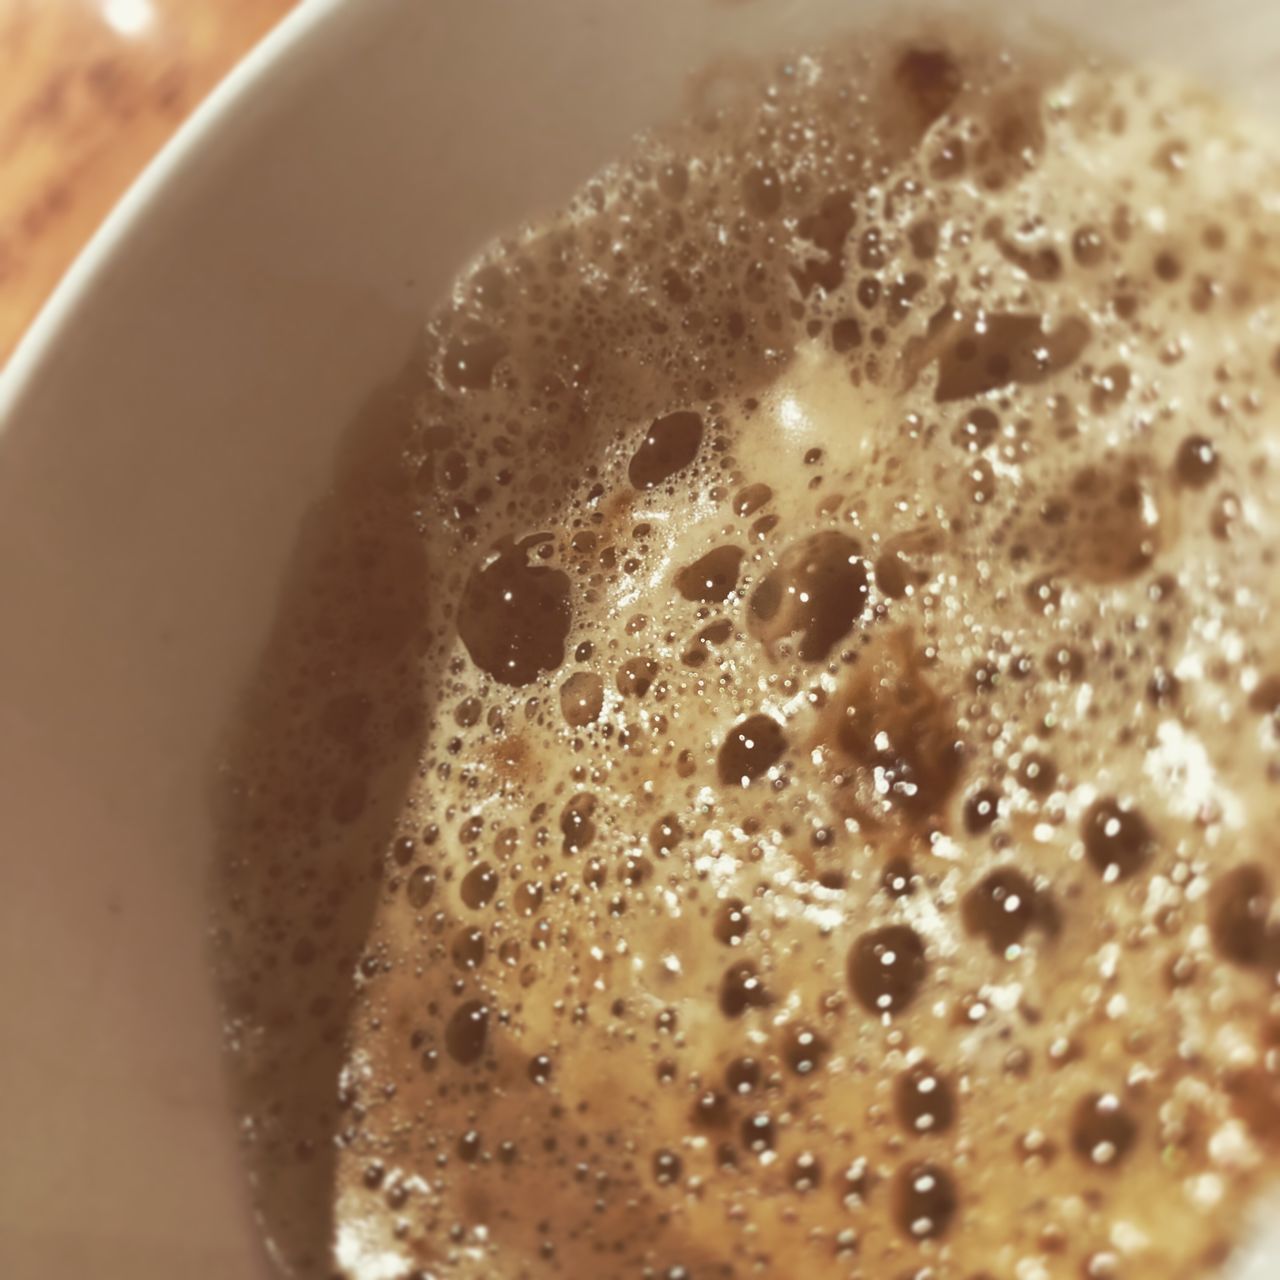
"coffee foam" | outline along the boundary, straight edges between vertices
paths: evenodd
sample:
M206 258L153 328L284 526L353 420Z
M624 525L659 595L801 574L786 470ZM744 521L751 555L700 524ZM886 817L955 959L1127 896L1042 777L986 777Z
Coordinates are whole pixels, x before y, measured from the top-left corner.
M1280 191L1275 151L1249 124L1175 78L956 34L942 41L863 40L701 92L686 128L644 140L552 219L494 246L458 282L407 375L372 405L306 538L264 669L230 753L218 929L232 1056L266 1229L283 1263L299 1275L370 1277L535 1275L1182 1276L1226 1256L1246 1196L1275 1165L1279 929L1269 918L1280 777L1274 637Z

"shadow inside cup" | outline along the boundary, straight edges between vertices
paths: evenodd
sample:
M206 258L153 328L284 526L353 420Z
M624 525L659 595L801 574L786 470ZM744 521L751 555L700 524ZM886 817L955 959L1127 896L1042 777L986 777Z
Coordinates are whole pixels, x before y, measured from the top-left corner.
M417 530L412 493L401 464L412 421L412 389L422 378L413 360L402 375L372 395L344 437L331 489L306 518L286 578L270 637L226 744L216 786L218 840L213 879L214 949L232 1084L254 1198L269 1252L287 1273L327 1273L336 1160L335 1136L343 1124L340 1076L366 939L379 899L398 870L395 845L430 714L419 656L430 611L428 546Z

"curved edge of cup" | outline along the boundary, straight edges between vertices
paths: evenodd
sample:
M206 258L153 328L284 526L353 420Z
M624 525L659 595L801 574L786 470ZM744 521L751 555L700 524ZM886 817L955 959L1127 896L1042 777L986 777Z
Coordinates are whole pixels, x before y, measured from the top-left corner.
M114 257L130 238L144 233L151 214L191 167L200 164L210 141L274 90L273 78L285 68L303 65L302 48L308 43L340 39L344 19L366 18L373 4L385 4L387 0L303 0L242 57L183 122L126 189L71 264L20 339L5 367L0 368L0 435L6 429L64 331L72 325Z

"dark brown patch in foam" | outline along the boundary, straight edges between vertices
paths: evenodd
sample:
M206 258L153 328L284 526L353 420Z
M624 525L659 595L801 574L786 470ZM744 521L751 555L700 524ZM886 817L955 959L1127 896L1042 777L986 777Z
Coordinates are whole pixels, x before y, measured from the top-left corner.
M893 73L894 81L917 113L921 125L929 125L946 112L960 93L963 83L962 71L952 52L943 43L918 43L907 47L898 57Z
M900 1170L894 1182L894 1211L896 1222L902 1234L913 1240L935 1239L946 1234L956 1213L958 1198L953 1177L945 1168L932 1163L918 1163Z
M723 603L737 587L744 551L736 546L721 546L710 551L691 564L678 571L675 576L676 588L685 599L695 602Z
M767 990L755 964L747 960L737 962L725 971L721 982L719 1000L721 1010L728 1018L738 1018L749 1010L765 1008L772 1003L772 998Z
M890 925L862 935L853 946L848 956L848 979L853 992L866 1009L877 1014L893 1014L901 1011L913 1002L927 975L927 966L923 941L914 930L904 925Z
M1047 540L1048 554L1063 571L1097 583L1121 581L1141 573L1152 564L1166 536L1163 525L1161 495L1144 461L1134 455L1109 458L1104 464L1081 467L1067 488L1042 505L1040 536Z
M1231 962L1246 967L1259 967L1274 972L1280 967L1280 922L1272 918L1273 894L1270 876L1258 863L1245 863L1218 876L1210 891L1208 916L1212 940L1218 953Z
M1072 1148L1080 1159L1095 1167L1111 1169L1116 1166L1128 1156L1138 1135L1137 1125L1119 1098L1112 1094L1093 1093L1080 1100L1072 1117L1071 1136Z
M1013 384L1026 385L1037 383L1071 366L1077 360L1091 338L1088 324L1080 318L1066 318L1054 329L1046 333L1040 316L996 313L965 321L939 354L935 401L942 403L966 399Z
M782 759L787 746L786 736L780 723L768 714L755 714L734 725L727 733L718 755L717 762L720 779L727 785L746 787L765 774Z
M909 633L903 631L865 650L833 705L828 720L832 744L850 761L859 775L855 801L869 816L890 809L918 819L941 814L962 776L963 748L949 701L937 691L925 673L923 658Z
M489 1010L482 1001L472 1000L459 1005L450 1017L446 1027L445 1036L446 1049L453 1060L462 1065L469 1065L478 1062L484 1054L488 1038Z
M805 244L805 261L791 272L803 296L808 296L816 287L830 293L836 290L844 280L845 270L844 256L846 239L856 222L856 209L852 194L847 191L838 191L824 198L817 212L799 220L796 233ZM845 340L850 337L846 329Z
M1154 852L1155 836L1143 814L1131 804L1108 797L1095 802L1086 812L1081 825L1087 859L1097 872L1107 881L1127 879L1142 869Z
M584 727L598 720L603 704L603 683L600 677L592 672L576 672L565 680L560 692L561 709L566 723L575 728Z
M528 563L529 541L518 545L504 547L496 558L472 572L459 605L458 632L476 666L504 685L527 685L545 671L557 668L564 661L564 647L571 621L570 604L571 587L568 575L563 570Z
M646 490L657 487L692 463L698 452L703 437L703 421L698 413L681 410L655 419L631 459L628 468L628 476L634 489Z
M1039 927L1053 933L1057 926L1057 917L1050 900L1039 892L1033 882L1021 872L1011 867L1004 867L991 872L969 890L963 901L962 916L967 931L986 940L992 951L1002 954L1010 947L1020 943L1032 928Z
M797 634L796 654L806 662L822 661L865 613L868 599L868 570L857 541L843 534L832 531L819 533L795 542L783 553L776 568L766 575L750 599L750 630L772 648L783 639Z
M909 1133L935 1135L947 1132L953 1125L956 1109L953 1089L948 1081L931 1062L923 1061L911 1067L897 1078L894 1089L895 1112L902 1127Z
M1192 434L1184 438L1179 445L1175 460L1175 469L1178 480L1185 486L1195 489L1203 488L1213 481L1219 470L1220 460L1213 442L1205 436Z

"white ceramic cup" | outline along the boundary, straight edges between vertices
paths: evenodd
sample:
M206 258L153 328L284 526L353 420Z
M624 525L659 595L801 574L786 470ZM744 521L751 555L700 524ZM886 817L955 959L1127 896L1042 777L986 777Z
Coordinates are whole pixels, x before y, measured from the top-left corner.
M335 438L370 389L402 363L422 318L460 263L494 233L555 204L640 128L678 107L684 77L714 56L798 44L866 19L874 5L834 0L309 0L228 79L127 196L75 266L0 378L0 936L3 1048L0 1052L0 1274L10 1280L237 1280L267 1273L249 1213L222 1084L217 1020L207 968L205 878L212 837L207 801L212 748L263 641L283 568L304 508L323 488ZM1105 44L1183 63L1274 114L1280 106L1280 12L1271 0L1079 0L1074 6L1010 4L1022 19L1035 7ZM1260 1257L1258 1277L1280 1275L1280 1249Z

